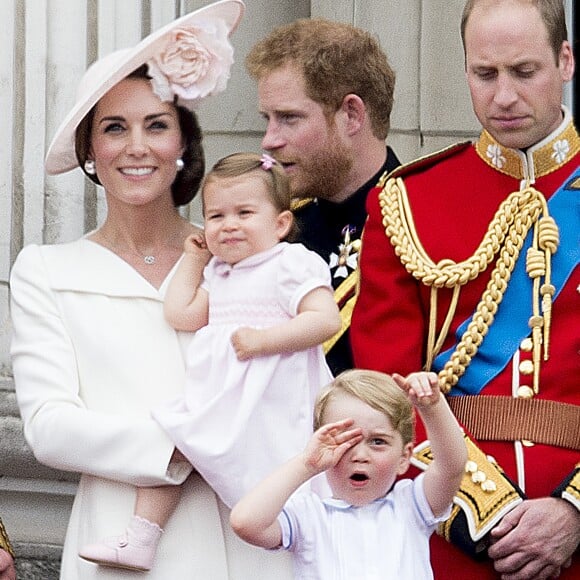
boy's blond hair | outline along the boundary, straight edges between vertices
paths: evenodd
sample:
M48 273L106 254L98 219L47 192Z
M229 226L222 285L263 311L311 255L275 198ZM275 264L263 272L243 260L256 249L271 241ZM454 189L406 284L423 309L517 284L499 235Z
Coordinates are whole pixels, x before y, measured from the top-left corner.
M414 441L414 414L412 405L405 394L398 386L391 376L377 371L356 369L344 371L319 393L314 407L314 429L316 430L325 424L324 413L330 401L340 394L347 394L356 398L388 417L394 429L400 433L404 445Z

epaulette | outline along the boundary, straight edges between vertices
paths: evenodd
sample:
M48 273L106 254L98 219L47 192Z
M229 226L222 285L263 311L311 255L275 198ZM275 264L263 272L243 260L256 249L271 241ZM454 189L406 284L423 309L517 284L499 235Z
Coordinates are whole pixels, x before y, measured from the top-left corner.
M473 141L464 141L466 142L457 143L409 162L401 165L389 172L385 172L378 181L377 186L383 188L388 178L394 178L408 175L422 171L438 163L442 160L449 158L463 151L467 148L473 146Z
M489 542L489 533L507 513L523 501L525 495L514 482L512 482L494 460L477 447L469 437L465 436L468 458L460 488L454 498L453 506L450 518L441 524L438 531L440 535L476 560L486 559ZM414 449L412 464L424 471L434 459L429 442L425 441Z
M291 210L294 212L299 210L309 205L315 201L315 198L311 197L313 198L293 198L291 201Z

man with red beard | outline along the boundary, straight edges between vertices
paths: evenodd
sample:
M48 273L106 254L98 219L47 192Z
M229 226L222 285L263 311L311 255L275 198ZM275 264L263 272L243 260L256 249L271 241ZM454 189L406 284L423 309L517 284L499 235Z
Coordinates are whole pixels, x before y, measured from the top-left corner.
M452 515L440 531L453 545L434 535L430 546L435 579L544 580L550 578L580 578L580 394L579 385L580 271L580 139L569 111L562 105L563 85L574 77L574 56L567 35L563 0L468 0L464 9L461 27L467 79L475 114L484 129L476 143L463 143L395 170L368 198L369 218L364 232L359 295L350 331L357 366L404 374L423 367L438 372L441 388L447 393L450 406L466 430L470 458ZM420 465L431 461L427 444L416 449L415 460ZM422 426L418 424L417 441L421 441Z
M324 345L328 363L334 375L353 366L349 335L350 318L354 304L360 238L366 218L365 204L368 193L381 176L400 165L396 155L385 143L390 124L395 75L377 40L367 32L350 25L321 19L303 19L277 28L253 47L246 60L247 69L258 85L259 109L267 123L262 145L286 170L296 202L294 209L299 231L297 240L320 255L328 262L343 323L341 331Z

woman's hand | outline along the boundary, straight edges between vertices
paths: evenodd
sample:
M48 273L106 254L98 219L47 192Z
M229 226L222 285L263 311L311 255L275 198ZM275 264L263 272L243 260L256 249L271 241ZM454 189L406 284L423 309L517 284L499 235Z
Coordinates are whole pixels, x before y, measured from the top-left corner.
M0 580L16 580L16 574L13 557L5 550L0 548Z

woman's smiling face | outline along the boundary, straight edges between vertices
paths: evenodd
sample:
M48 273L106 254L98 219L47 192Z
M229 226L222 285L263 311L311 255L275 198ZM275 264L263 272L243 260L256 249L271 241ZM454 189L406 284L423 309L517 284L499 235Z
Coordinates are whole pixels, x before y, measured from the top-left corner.
M391 488L397 477L407 471L412 450L412 444L403 445L401 434L394 429L388 417L357 398L342 392L329 401L323 416L324 423L334 422L351 417L354 421L353 428L358 427L362 429L363 440L346 452L336 466L327 471L326 475L334 497L355 506L365 505L385 495Z
M122 202L139 205L152 201L163 195L171 196L171 186L176 176L176 161L183 153L183 140L177 112L174 104L162 101L154 94L150 83L147 79L127 78L115 85L97 104L92 124L90 156L95 162L97 175L109 196Z

